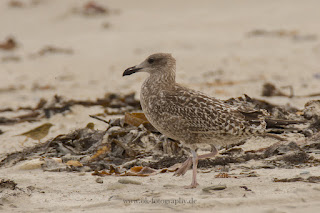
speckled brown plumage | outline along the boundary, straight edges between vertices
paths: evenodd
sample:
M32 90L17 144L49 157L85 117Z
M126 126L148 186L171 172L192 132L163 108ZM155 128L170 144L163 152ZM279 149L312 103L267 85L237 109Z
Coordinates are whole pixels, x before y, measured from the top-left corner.
M226 145L235 143L246 137L254 135L264 135L266 132L266 123L265 119L266 113L262 111L257 111L241 106L234 106L223 102L213 97L210 97L200 92L184 87L176 83L175 78L176 61L170 54L162 53L158 53L150 56L140 64L127 69L123 75L129 75L138 72L148 72L150 75L144 82L141 88L141 93L140 98L142 109L150 123L163 134L171 138L181 141L184 145L189 146L192 150L196 149L197 145L204 143L214 145ZM183 175L191 164L191 158L189 161L185 162L184 169L179 170L178 175ZM193 150L193 164L195 170L198 158ZM194 177L191 186L193 189L197 185L194 172ZM218 153L216 151L212 155Z

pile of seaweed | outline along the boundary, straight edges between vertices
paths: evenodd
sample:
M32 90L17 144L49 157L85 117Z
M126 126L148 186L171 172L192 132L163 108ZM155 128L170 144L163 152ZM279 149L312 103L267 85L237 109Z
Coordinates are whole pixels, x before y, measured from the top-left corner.
M12 166L22 161L34 163L37 158L37 164L45 171L59 172L68 171L88 172L93 171L98 175L102 175L101 171L109 171L102 174L130 174L125 171L131 168L137 167L154 169L170 169L167 171L175 171L174 166L186 160L190 151L177 141L167 138L155 129L147 120L141 110L139 102L132 93L127 95L107 94L103 98L92 101L70 100L56 95L51 101L41 100L36 107L24 108L30 112L23 116L12 118L1 117L0 122L7 125L13 125L20 122L32 122L51 117L58 113L69 113L74 105L81 105L87 107L99 105L105 108L104 114L95 115L90 117L106 123L106 130L96 130L93 125L87 125L87 127L75 130L67 134L61 134L44 142L17 152L6 154L0 157L0 167ZM243 165L248 161L253 159L261 162L257 168L274 168L278 167L285 168L304 167L320 165L319 157L320 153L320 101L311 101L306 104L304 109L300 110L291 106L278 106L265 101L251 98L246 96L225 101L233 105L245 105L254 109L262 109L267 111L271 117L279 119L306 120L308 124L299 129L294 129L294 133L300 135L300 141L291 140L278 142L267 148L256 150L243 151L241 144L231 147L221 147L220 155L212 159L199 160L199 168L209 168L221 165ZM119 117L107 120L103 117L111 114Z
M17 123L28 122L32 122L41 121L42 119L49 118L59 113L65 114L71 112L73 106L78 105L86 107L99 106L104 107L104 115L118 115L137 110L141 110L140 102L135 99L135 93L130 93L125 95L121 94L111 93L106 93L103 98L98 98L95 100L80 100L68 99L61 96L55 95L51 100L47 100L43 98L33 107L20 107L16 109L8 108L0 109L0 113L3 112L18 112L22 111L24 114L17 116L9 117L0 116L0 125L12 125Z

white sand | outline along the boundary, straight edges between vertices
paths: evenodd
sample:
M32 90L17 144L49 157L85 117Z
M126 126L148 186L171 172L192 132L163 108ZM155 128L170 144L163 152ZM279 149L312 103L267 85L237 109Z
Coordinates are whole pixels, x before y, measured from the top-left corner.
M0 5L0 41L4 41L7 36L14 36L20 47L11 52L0 50L0 108L26 106L35 106L42 96L48 100L55 94L78 99L94 99L108 92L118 92L125 93L138 90L146 75L141 73L122 79L122 72L128 67L139 63L150 54L157 52L170 52L177 60L177 80L183 84L220 98L236 97L245 93L252 97L260 98L263 82L271 82L279 86L293 86L295 94L302 95L320 92L320 79L314 76L320 73L320 54L319 1L282 0L260 1L247 0L239 1L204 1L165 0L156 2L147 0L129 1L96 1L112 10L112 14L93 17L72 13L73 8L79 8L88 1L72 0L39 0L37 5L31 5L32 0L24 0L25 8L8 8L8 0L1 0ZM140 186L128 185L116 190L108 190L108 186L118 182L118 177L105 177L102 185L95 182L95 178L88 173L81 177L76 173L50 173L39 170L22 171L15 167L0 170L0 178L10 178L17 182L19 187L24 189L28 186L35 186L36 190L29 196L23 193L9 198L0 209L6 212L57 212L66 211L73 212L86 211L99 212L117 209L127 212L199 211L234 212L318 212L320 208L320 189L318 184L297 182L293 183L273 183L272 177L294 177L304 171L309 171L313 175L320 175L319 168L258 170L259 177L236 179L214 179L215 172L199 174L200 187L191 191L181 188L191 181L191 171L184 177L172 177L172 174L161 174L148 178L129 177L144 183ZM86 125L91 120L87 115L104 111L99 107L87 108L74 106L73 113L66 116L56 115L48 120L55 124L46 139ZM0 136L0 153L5 153L21 149L18 144L25 138L12 136L33 128L40 123L24 123L11 126L0 126L5 133ZM198 201L193 205L123 204L123 198L147 198L168 199L194 199ZM316 35L318 39L297 41L288 36L274 36L248 37L247 33L256 29L271 30L297 31L298 35ZM43 56L31 57L46 45L73 49L74 54L50 54ZM276 104L289 104L301 108L309 98L295 98L276 97L265 99ZM227 185L227 189L207 195L201 191L202 187L219 183ZM224 81L245 81L237 84L217 87L209 84L217 79ZM13 55L22 58L19 62L2 62L1 58ZM31 90L35 85L54 87L49 90ZM247 192L238 186L245 185L254 192ZM11 86L18 88L14 91L3 91ZM175 187L167 189L162 186L169 183ZM103 124L97 122L97 128L104 129ZM104 23L110 23L110 28L103 28ZM30 141L25 145L30 146L34 143ZM10 115L3 112L1 116Z

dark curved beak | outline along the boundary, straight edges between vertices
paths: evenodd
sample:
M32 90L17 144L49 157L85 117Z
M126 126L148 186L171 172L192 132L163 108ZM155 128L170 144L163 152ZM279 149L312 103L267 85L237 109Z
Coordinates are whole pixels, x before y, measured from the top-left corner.
M134 67L131 67L125 70L123 74L123 76L130 75L142 69L143 68L137 68L136 66L132 66Z

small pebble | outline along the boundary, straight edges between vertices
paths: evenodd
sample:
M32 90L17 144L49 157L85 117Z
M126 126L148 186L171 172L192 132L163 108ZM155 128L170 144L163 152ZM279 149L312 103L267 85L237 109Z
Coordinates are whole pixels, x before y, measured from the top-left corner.
M96 182L102 184L103 183L103 179L101 177L97 177L99 178L96 178Z
M128 179L121 179L117 181L122 184L129 184L139 185L143 184L140 182Z
M125 185L117 183L113 183L115 184L111 184L107 186L107 190L118 190L123 188L126 187Z
M303 171L299 174L302 175L307 175L311 173L308 171Z
M176 186L177 185L170 184L166 184L162 186L165 188L175 188Z
M226 189L227 188L226 185L215 185L207 187L206 187L202 189L202 191L206 192L210 192L209 193L213 191L217 191Z

